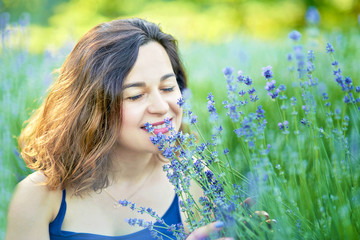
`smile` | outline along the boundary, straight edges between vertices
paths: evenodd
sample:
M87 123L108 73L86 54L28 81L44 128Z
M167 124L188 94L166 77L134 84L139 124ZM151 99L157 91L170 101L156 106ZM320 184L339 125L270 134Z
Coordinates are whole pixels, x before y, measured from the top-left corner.
M166 128L166 124L164 122L163 124L154 126L153 124L154 131L156 129L159 129Z
M161 122L156 122L151 124L154 130L153 133L156 134L160 133L160 132L164 134L164 133L169 132L169 128L166 125L165 121L159 121ZM144 131L148 131L144 128L146 127L145 126L141 127ZM172 121L172 118L169 120Z

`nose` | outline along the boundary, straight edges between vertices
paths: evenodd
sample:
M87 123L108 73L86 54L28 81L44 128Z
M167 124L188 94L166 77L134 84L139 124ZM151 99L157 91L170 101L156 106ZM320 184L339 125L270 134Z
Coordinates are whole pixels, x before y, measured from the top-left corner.
M156 92L152 94L151 95L149 100L148 111L153 114L157 114L161 115L166 114L169 110L169 105L165 98L164 97L160 92Z

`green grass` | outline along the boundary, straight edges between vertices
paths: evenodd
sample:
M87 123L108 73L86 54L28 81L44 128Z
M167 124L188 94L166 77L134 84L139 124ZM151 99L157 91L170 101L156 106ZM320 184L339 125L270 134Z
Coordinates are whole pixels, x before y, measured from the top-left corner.
M230 149L230 159L234 168L245 174L250 170L261 179L267 175L267 181L258 181L249 194L254 191L259 203L256 209L264 209L279 221L272 236L275 240L279 238L350 239L357 239L360 233L359 216L360 193L359 188L360 177L359 164L360 156L359 151L360 141L359 134L360 118L359 103L346 105L343 101L344 93L334 80L331 56L325 52L326 41L330 41L335 46L335 57L339 62L344 76L351 76L355 87L360 85L360 72L354 63L360 56L360 50L356 43L359 39L359 32L355 31L349 35L330 35L323 38L307 39L303 44L305 52L311 49L315 51L315 69L313 76L320 80L317 86L303 89L299 87L298 73L288 71L289 64L286 59L287 53L292 52L292 44L285 37L274 43L266 43L243 39L221 46L191 46L184 53L187 66L190 71L190 87L193 91L192 103L199 120L198 125L206 139L211 139L212 125L208 123L208 116L206 106L206 97L208 92L213 92L224 130L222 143ZM255 112L257 106L262 105L265 110L265 117L268 122L263 139L256 139L256 149L250 151L244 138L237 138L232 131L241 124L231 122L226 115L221 102L227 98L225 79L220 70L227 65L243 70L244 74L252 77L260 99L258 102L246 105L242 110L246 115L250 112ZM285 84L287 88L285 92L287 100L271 100L264 90L265 80L261 73L261 68L269 65L273 66L274 76L278 84ZM306 116L301 105L312 105L300 95L305 91L314 98L316 112ZM289 134L283 134L276 125L285 120L289 120ZM269 154L261 157L259 152L268 142L271 146ZM325 107L322 98L324 92L328 93L332 107ZM300 123L301 118L306 118L312 122L308 127ZM298 99L297 104L294 108L289 101L293 95ZM342 110L338 117L334 113L336 108ZM344 120L345 114L350 117L349 125ZM288 106L286 110L279 109L282 104ZM291 114L295 109L299 113L296 115ZM301 134L293 134L297 129ZM355 93L355 97L359 98L359 93ZM332 116L326 116L331 110ZM322 126L323 135L319 130ZM332 123L326 122L332 118Z
M271 236L275 238L306 239L356 239L360 234L360 198L359 139L360 113L354 105L346 106L342 101L344 94L334 81L331 65L332 59L325 51L326 42L330 41L335 46L335 55L345 76L351 76L355 86L360 86L358 62L360 58L360 49L358 45L360 38L359 31L355 30L347 35L333 34L306 38L303 44L305 50L314 49L316 58L314 75L319 79L319 85L308 90L314 96L316 104L316 113L306 117L312 120L313 125L306 127L299 122L305 116L301 106L306 104L301 98L301 88L292 85L299 82L295 72L288 72L289 64L286 59L286 54L292 51L292 44L286 35L275 42L265 42L245 37L239 37L222 45L192 44L180 47L189 77L189 86L192 91L192 106L199 119L198 125L205 137L210 140L212 125L208 123L208 115L206 107L206 97L209 91L214 94L217 107L224 130L222 144L230 149L230 160L233 167L246 176L249 170L261 178L267 176L267 181L257 181L251 190L258 200L257 209L263 209L269 212L278 222ZM40 103L51 80L51 72L59 66L71 49L62 50L54 54L33 55L29 54L24 43L20 41L17 46L10 46L11 38L26 40L30 36L21 34L20 29L14 29L7 40L3 41L0 50L0 106L2 113L0 117L0 165L1 202L0 209L0 238L4 237L7 207L16 183L30 172L16 153L17 149L17 140L23 123ZM263 106L268 123L265 132L265 139L257 139L256 150L249 150L244 139L237 138L233 131L240 124L231 122L222 106L222 102L227 98L226 82L221 70L227 66L231 66L252 78L260 99L258 102L246 105L243 110L245 113L254 112L258 104ZM274 77L278 84L286 84L287 100L271 100L264 90L265 80L261 74L261 68L269 65L273 67ZM320 95L325 91L329 94L332 113L336 107L341 109L340 119L332 116L333 124L327 124L326 114L329 110L324 105ZM290 122L288 135L283 135L276 124L285 119ZM272 146L268 155L259 157L259 150L269 142ZM290 100L293 95L298 99L296 109L299 115L294 116ZM347 130L343 130L345 114L351 118ZM289 107L283 111L278 107L284 103ZM319 133L320 126L327 134L321 137ZM296 129L300 131L299 135L293 134ZM348 148L344 146L346 137ZM341 131L334 132L335 128Z

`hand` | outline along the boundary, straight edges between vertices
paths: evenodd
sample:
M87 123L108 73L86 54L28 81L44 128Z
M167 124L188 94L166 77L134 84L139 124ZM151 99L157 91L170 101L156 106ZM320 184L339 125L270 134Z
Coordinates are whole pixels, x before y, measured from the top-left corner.
M272 228L272 224L276 224L277 223L275 219L271 219L269 218L269 214L265 211L255 211L255 213L261 220L265 218L265 222L269 225L267 225L270 230ZM249 197L244 200L244 204L242 203L241 202L241 206L245 207L249 207L253 206L256 202L255 200ZM250 217L252 217L251 214Z
M201 240L205 239L211 235L211 233L221 230L223 228L224 224L223 222L214 222L199 228L195 230L190 234L186 240ZM217 240L233 240L233 238L221 238Z

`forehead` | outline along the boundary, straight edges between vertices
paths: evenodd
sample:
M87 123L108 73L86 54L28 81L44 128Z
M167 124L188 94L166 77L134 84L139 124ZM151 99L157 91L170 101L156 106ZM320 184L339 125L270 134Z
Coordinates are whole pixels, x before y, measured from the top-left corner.
M149 80L158 80L165 75L173 72L172 66L168 55L164 48L159 43L155 42L149 42L139 48L138 56L134 65L126 78L124 83L141 82Z

